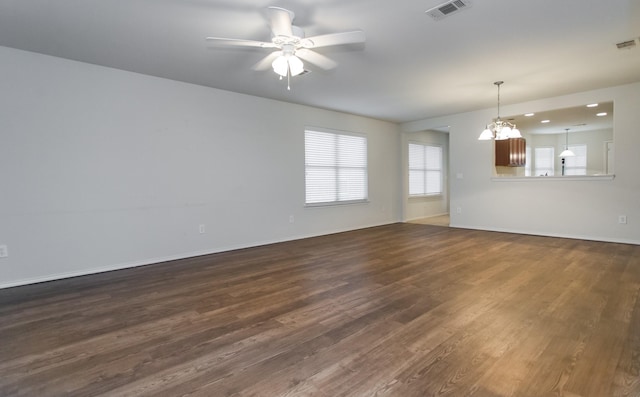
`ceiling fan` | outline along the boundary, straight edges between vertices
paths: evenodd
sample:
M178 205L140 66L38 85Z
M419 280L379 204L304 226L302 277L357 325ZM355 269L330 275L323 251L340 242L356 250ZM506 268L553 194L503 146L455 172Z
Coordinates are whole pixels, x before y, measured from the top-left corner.
M237 47L273 48L278 50L272 52L253 66L253 70L260 71L266 70L272 67L275 73L287 78L301 74L304 70L302 59L325 70L330 70L337 66L336 62L312 49L330 46L365 42L366 38L363 31L359 30L337 33L320 35L306 38L302 29L292 24L295 14L291 11L278 7L267 7L267 13L272 34L271 42L217 37L209 37L205 39L217 45Z

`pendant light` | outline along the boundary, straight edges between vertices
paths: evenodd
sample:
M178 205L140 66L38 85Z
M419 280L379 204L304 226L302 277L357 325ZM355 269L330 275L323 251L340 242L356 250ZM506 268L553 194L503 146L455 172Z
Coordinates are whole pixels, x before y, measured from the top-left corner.
M565 129L566 133L565 150L558 156L561 158L570 157L574 157L575 155L568 147L568 138L569 128L567 128Z
M516 127L516 125L509 122L501 120L500 115L500 86L505 82L501 81L497 81L493 84L497 86L498 92L498 114L496 119L489 123L479 137L478 140L489 140L493 139L498 140L502 140L512 138L521 138L522 136L520 132Z

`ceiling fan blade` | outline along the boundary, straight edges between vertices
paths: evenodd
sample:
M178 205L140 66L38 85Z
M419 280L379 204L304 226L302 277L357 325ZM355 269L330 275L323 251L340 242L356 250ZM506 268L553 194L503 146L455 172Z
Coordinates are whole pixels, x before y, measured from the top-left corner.
M358 43L362 43L366 41L366 37L363 31L358 30L356 31L328 34L310 37L302 40L302 46L305 48L315 48L328 46Z
M246 47L272 48L276 46L273 43L269 42L264 42L251 40L237 39L226 38L214 37L206 37L206 41L211 41L213 44L223 46Z
M267 70L271 67L274 60L283 54L282 51L274 51L265 57L253 66L253 70L258 71L262 71Z
M329 70L335 68L337 65L337 63L329 58L314 51L307 49L301 49L297 51L296 50L295 55L302 59L311 63L325 70Z
M281 36L293 36L292 24L295 14L291 11L278 7L272 7L267 8L269 14L270 26L274 37Z

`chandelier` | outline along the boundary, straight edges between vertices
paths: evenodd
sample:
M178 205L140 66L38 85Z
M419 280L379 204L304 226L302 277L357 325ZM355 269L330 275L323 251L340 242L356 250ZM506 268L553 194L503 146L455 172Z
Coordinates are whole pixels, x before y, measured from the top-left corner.
M489 140L493 139L498 140L503 140L511 138L521 138L522 136L520 132L516 127L516 125L504 120L500 119L500 86L505 82L501 81L497 81L493 84L497 86L498 92L498 114L497 118L487 125L485 129L478 138L480 140Z

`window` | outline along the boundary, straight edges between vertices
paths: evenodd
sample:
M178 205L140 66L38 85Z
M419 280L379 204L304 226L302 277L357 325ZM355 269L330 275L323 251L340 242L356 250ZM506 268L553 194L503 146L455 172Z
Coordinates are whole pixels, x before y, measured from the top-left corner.
M527 145L526 147L525 156L525 176L531 176L531 147Z
M409 196L418 196L442 194L443 178L443 170L442 147L438 146L423 144L409 143Z
M577 144L575 145L569 145L567 149L571 150L576 156L565 158L565 175L587 175L587 144Z
M554 147L537 147L534 149L535 157L534 159L535 173L536 176L554 176Z
M308 205L329 204L364 201L368 199L367 144L367 138L361 135L312 130L305 130L305 173L306 195L305 203Z

